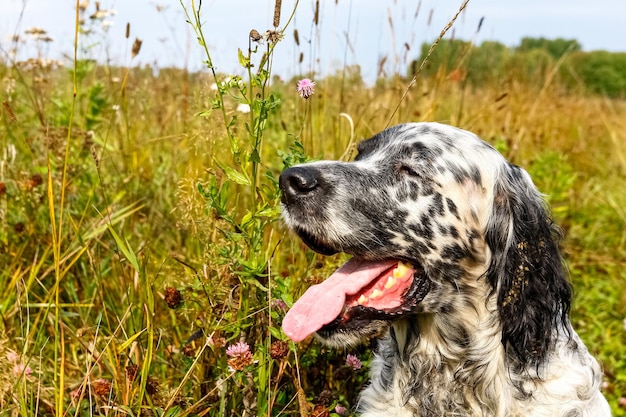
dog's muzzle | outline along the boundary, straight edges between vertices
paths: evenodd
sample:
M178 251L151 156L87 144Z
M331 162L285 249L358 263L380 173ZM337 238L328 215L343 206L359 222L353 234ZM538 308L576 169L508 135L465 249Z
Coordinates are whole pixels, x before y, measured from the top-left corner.
M310 167L292 167L282 172L279 179L279 186L282 192L281 201L285 204L289 204L304 196L311 196L318 193L322 188L322 182L320 174L318 170Z

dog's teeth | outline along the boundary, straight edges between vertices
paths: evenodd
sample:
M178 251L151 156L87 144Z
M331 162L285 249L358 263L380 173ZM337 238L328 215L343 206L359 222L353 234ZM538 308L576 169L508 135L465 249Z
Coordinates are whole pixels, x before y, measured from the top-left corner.
M396 285L397 281L395 278L390 276L384 286L385 289L389 289Z
M383 294L383 292L378 289L374 289L374 290L371 294L369 298L371 299L375 299L380 298Z
M368 298L363 295L361 295L358 299L357 301L359 305L365 305L369 300Z
M393 271L393 277L395 278L399 278L403 277L410 268L410 265L400 261L399 263L398 261L398 265Z

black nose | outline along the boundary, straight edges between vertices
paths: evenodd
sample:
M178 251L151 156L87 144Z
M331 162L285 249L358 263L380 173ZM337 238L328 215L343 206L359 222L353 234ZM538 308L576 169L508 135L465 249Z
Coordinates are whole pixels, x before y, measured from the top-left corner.
M293 167L282 172L279 179L279 185L282 191L282 202L287 203L304 194L310 193L317 189L320 186L319 173L316 169L304 167Z

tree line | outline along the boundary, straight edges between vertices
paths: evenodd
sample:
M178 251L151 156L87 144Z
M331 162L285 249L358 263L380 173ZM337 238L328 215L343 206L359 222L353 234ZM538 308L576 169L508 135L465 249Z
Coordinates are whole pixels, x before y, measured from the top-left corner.
M441 40L430 56L422 71L422 75L444 75L456 81L461 81L478 86L490 83L498 83L513 79L521 82L536 83L544 83L548 77L568 91L583 91L615 98L626 98L626 53L620 53L604 51L582 51L581 43L572 39L523 38L518 46L509 47L499 42L487 41L475 46L472 42L458 39ZM410 63L408 71L410 76L414 75L429 51L431 44L423 43L420 58Z

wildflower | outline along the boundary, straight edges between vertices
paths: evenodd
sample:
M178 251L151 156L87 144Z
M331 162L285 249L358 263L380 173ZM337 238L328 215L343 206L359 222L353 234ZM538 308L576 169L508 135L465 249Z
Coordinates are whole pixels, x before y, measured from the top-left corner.
M226 354L230 357L227 362L232 370L236 371L243 370L245 366L247 366L253 363L252 354L250 351L250 348L248 344L244 342L240 342L229 346L226 350Z
M110 20L102 20L101 23L101 28L105 31L107 31L110 27L114 26L114 22Z
M270 355L272 359L281 359L285 357L289 352L289 346L287 342L279 340L277 340L271 343L270 350Z
M343 406L338 404L339 405L336 405L334 410L336 414L342 416L346 415L348 411L346 407Z
M241 113L249 113L250 111L250 107L249 105L244 103L240 103L237 107L236 110Z
M273 301L272 299L272 307L273 307L281 311L287 311L288 307L286 303L283 301L278 299L274 299Z
M305 78L297 82L297 91L300 96L305 99L307 99L312 95L314 94L314 88L316 83L308 78Z
M14 377L20 377L21 375L30 376L32 373L32 369L28 366L21 362L14 364L13 373Z
M357 356L350 354L348 354L346 358L346 365L350 367L354 370L358 370L362 368L362 363L358 358Z

